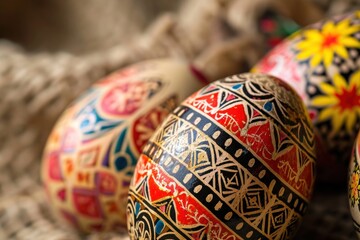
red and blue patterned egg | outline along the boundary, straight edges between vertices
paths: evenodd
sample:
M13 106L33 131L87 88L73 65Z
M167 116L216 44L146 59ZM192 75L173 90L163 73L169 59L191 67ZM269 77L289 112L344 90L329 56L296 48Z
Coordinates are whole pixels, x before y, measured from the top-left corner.
M85 232L114 230L126 228L126 206L128 189L133 171L140 153L144 145L161 122L180 102L196 90L205 85L195 76L201 76L188 65L171 59L146 61L136 64L114 73L100 81L96 82L87 92L66 109L58 121L49 137L43 154L42 177L50 202L55 212L77 229Z
M315 157L313 128L311 122L299 96L285 83L274 77L262 74L242 74L229 77L212 83L193 94L170 114L145 146L139 159L131 182L127 207L128 231L131 239L292 239L307 209L314 185Z
M360 131L359 133L356 140L354 144L352 153L351 160L349 164L348 185L348 197L351 215L352 215L353 223L358 237L360 240Z
M282 79L294 87L303 100L308 110L316 131L318 164L318 177L321 182L337 184L345 182L348 163L350 157L352 145L360 128L360 11L356 11L346 15L333 17L303 29L276 47L255 66L253 71L271 74Z

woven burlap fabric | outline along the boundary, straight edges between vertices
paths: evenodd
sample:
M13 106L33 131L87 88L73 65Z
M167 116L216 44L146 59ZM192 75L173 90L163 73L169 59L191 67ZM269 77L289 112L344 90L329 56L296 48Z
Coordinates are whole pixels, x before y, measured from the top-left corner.
M253 47L261 45L262 36L248 27L238 23L231 15L231 6L238 7L244 11L235 0L205 0L189 1L178 11L179 1L151 1L121 1L113 0L105 4L99 0L92 0L85 3L76 1L25 1L17 0L10 3L0 3L0 44L0 239L128 239L125 234L93 234L89 236L81 236L60 222L55 220L46 203L46 199L39 180L39 169L43 147L47 137L57 118L70 102L94 82L115 70L131 63L150 58L169 56L194 61L205 68L212 68L222 62L231 63L236 57L235 65L222 71L208 72L213 78L219 77L226 73L231 74L240 62L249 67L264 54L263 50ZM299 239L350 239L354 236L348 212L345 193L330 193L317 194L299 234ZM331 0L317 0L325 14L335 14L356 7L357 1ZM240 56L228 55L235 49L242 49ZM263 7L257 7L253 13L263 11ZM164 10L173 10L173 13L164 14ZM230 26L231 30L225 30L225 26ZM246 35L252 36L245 40ZM240 32L239 37L233 37Z

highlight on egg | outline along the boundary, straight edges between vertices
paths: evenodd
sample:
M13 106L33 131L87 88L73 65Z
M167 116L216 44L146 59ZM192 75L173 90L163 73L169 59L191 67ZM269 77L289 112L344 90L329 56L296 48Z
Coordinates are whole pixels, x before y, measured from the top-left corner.
M302 98L308 110L316 131L318 167L318 178L322 183L345 183L348 163L353 143L360 128L360 11L355 11L349 14L335 17L319 22L301 30L277 46L254 67L253 72L267 73L280 78L290 84Z
M126 206L128 189L135 165L143 146L161 122L182 100L206 84L198 80L199 73L187 64L170 59L151 60L136 64L114 73L97 82L82 96L66 109L53 129L49 137L43 154L42 173L42 178L50 204L57 215L77 229L84 232L118 230L126 227Z
M360 240L360 168L359 164L360 160L360 131L359 133L353 147L353 149L350 163L349 163L348 186L348 197L351 215L352 215L353 223L358 237Z
M314 185L315 165L314 135L312 125L300 98L291 87L277 78L263 74L242 74L229 77L210 84L190 96L167 117L146 145L138 161L130 186L127 209L128 231L131 239L217 239L221 237L228 239L291 239L295 234L307 209Z

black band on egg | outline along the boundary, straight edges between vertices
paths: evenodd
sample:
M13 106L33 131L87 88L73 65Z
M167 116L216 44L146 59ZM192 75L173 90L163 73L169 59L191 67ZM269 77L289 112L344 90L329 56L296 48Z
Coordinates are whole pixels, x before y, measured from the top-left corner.
M254 172L254 168L258 174L264 169L267 173L261 178L261 182L265 183L267 188L269 188L274 179L276 184L273 184L271 192L274 194L289 207L295 210L296 213L303 215L306 211L308 202L294 190L289 186L283 184L283 180L278 178L273 172L258 159L251 151L247 149L245 144L241 144L238 139L235 139L215 123L205 116L186 106L181 105L173 112L176 116L180 117L181 121L186 121L196 126L197 131L200 131L208 136L212 136L214 132L220 131L221 135L215 141L217 145L224 149L240 164L250 172ZM225 143L227 139L233 139L230 147L226 147ZM242 148L242 153L240 157L236 157L237 151ZM204 131L204 127L207 123L211 123L211 127ZM254 163L249 166L248 162L254 158ZM195 121L200 118L202 120L195 125ZM188 120L187 117L192 113L192 117ZM253 176L259 179L259 176Z

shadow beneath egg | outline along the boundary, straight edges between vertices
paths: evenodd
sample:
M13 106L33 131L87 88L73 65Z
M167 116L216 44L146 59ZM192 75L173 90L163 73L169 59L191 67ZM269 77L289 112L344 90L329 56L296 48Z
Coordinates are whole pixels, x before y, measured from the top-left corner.
M307 213L303 219L303 222L294 240L312 239L315 240L357 240L351 217L348 202L346 187L335 187L330 185L318 184L315 188L314 195Z

